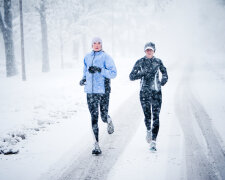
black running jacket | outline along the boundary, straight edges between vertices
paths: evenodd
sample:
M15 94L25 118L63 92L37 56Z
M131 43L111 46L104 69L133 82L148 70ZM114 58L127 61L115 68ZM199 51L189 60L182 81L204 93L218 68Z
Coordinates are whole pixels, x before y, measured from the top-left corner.
M155 57L153 57L150 59L145 56L137 61L134 66L129 76L132 81L134 80L141 79L141 91L150 90L154 90L159 91L161 90L161 86L164 86L168 80L168 76L166 68L163 64L161 60ZM160 81L159 79L159 70L162 74L162 77Z

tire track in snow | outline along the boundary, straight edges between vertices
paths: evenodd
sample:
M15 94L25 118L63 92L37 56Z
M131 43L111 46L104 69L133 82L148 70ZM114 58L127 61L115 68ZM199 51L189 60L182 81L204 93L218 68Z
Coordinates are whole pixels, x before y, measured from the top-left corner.
M225 179L225 154L221 145L215 133L213 133L217 130L215 128L214 130L211 121L211 119L207 113L204 108L197 100L193 95L192 93L190 101L192 108L193 111L191 112L194 114L196 121L197 119L198 124L202 131L203 136L204 136L209 150L209 154L213 159L213 166L217 169L219 174L218 175L222 178L220 179Z
M185 142L186 162L186 173L187 179L209 180L212 180L217 179L212 167L206 156L195 135L194 127L195 125L195 120L192 115L191 108L189 101L187 97L188 96L188 92L186 92L186 87L182 84L180 84L180 85L177 92L177 98L175 99L175 103L176 113L177 115L184 133Z
M114 165L119 157L122 153L127 144L135 133L141 121L140 118L142 112L140 107L138 107L139 102L139 98L137 96L138 92L135 92L135 95L132 95L132 98L128 98L118 109L116 113L113 116L114 121L115 131L111 136L107 136L100 141L100 146L102 150L102 155L98 156L93 156L91 153L92 148L89 148L79 156L63 174L59 179L62 180L83 179L87 180L92 179L94 180L107 179L107 176L111 169Z
M216 136L214 132L216 132L211 123L211 119L203 107L197 100L192 93L190 88L189 81L189 77L184 77L181 82L178 89L177 93L178 95L175 101L176 110L183 130L184 132L186 148L186 153L187 175L187 179L198 179L202 180L215 179L225 179L225 157L223 149ZM199 136L194 130L196 125L199 127L204 138L206 143L208 152L206 153L202 147L199 143L196 135ZM183 83L186 82L186 84Z

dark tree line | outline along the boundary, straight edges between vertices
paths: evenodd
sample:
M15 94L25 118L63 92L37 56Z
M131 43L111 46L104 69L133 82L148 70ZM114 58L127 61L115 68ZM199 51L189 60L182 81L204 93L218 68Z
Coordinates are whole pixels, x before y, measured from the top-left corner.
M14 50L13 35L12 19L12 15L11 0L4 0L4 20L0 11L0 29L3 35L3 38L5 47L6 65L6 69L7 77L13 76L17 74L17 70L15 62Z

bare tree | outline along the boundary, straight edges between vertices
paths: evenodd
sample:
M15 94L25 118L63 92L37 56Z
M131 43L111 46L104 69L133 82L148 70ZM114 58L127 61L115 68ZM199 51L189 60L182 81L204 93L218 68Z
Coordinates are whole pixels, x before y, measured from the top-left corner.
M17 71L15 62L14 49L13 36L12 17L11 0L4 0L4 20L3 20L1 12L0 13L0 29L3 35L4 42L5 46L6 66L6 73L7 77L13 76L17 74Z
M19 0L20 14L20 22L21 38L21 51L22 67L22 80L25 81L26 79L25 65L25 61L24 48L24 39L23 24L23 15L22 4L22 0Z
M49 61L48 44L48 36L47 31L46 14L46 0L40 0L40 8L36 8L38 11L40 15L41 28L42 36L42 72L49 72L50 70Z

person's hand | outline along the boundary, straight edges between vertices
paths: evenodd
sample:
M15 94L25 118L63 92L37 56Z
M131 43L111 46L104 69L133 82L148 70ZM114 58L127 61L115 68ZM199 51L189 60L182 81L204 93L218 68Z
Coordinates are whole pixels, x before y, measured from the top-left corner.
M88 70L90 74L91 73L95 73L94 68L93 66L90 66Z
M80 82L80 86L86 85L86 79L82 79Z
M101 72L101 68L100 68L96 66L90 66L88 70L90 74L91 73L94 73L99 72L100 73Z
M101 73L101 68L96 66L93 66L95 70L95 72L97 72Z

